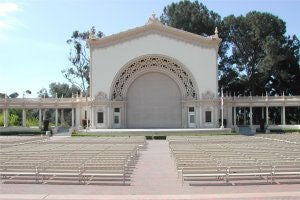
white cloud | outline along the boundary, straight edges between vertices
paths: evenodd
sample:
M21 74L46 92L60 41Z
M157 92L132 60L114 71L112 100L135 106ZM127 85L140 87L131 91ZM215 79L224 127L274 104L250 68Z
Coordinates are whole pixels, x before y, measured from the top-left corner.
M23 11L24 10L20 7L20 4L9 2L4 3L0 2L0 44L5 43L6 43L13 40L13 38L11 35L12 31L16 31L15 30L20 28L25 29L23 28L28 29L28 27L15 15L17 14L21 11ZM21 4L21 5L25 5L23 4L25 3Z
M13 30L18 27L25 27L18 19L13 16L14 13L21 11L21 9L19 5L15 3L11 3L7 2L8 3L0 3L0 32L3 31L8 30Z
M0 3L0 16L6 16L10 13L12 12L19 11L20 9L20 8L17 4L8 2L6 3Z

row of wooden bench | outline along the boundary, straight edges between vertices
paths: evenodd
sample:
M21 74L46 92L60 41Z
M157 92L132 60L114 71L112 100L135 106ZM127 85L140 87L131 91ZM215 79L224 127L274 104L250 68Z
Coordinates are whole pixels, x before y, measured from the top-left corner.
M69 138L61 140L51 141L45 141L33 144L26 144L5 148L5 150L0 152L0 174L3 183L34 183L77 184L107 184L111 185L130 184L130 176L139 156L139 151L146 146L145 138L133 138L129 139L124 137L112 139L106 138L92 139L92 145L86 138L78 139ZM97 145L97 139L99 142Z
M243 184L264 183L273 183L279 180L289 182L295 181L300 182L300 147L297 143L281 142L276 140L268 141L262 138L256 137L235 136L225 137L224 136L178 137L168 137L170 150L175 162L174 162L178 171L178 177L182 178L183 183L185 181L192 185L223 184Z

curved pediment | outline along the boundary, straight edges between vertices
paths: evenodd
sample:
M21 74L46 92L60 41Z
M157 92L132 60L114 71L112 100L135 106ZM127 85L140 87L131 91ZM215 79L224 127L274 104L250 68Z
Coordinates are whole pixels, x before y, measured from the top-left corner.
M208 46L218 48L221 41L217 33L211 36L206 37L178 29L165 25L159 22L156 18L150 17L147 23L143 26L135 28L122 32L101 38L91 37L88 41L90 48L102 48L138 38L152 34L156 34L173 39L193 44L194 45L204 46Z

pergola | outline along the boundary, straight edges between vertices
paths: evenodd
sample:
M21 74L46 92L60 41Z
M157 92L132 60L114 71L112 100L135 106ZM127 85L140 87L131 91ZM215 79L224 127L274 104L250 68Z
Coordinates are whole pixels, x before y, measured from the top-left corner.
M77 107L88 102L88 98L76 97L78 98L73 97L71 98L8 98L0 99L0 107L4 112L4 127L8 127L8 110L11 109L22 109L22 126L25 127L26 125L26 110L31 109L38 109L39 111L39 127L43 126L42 125L42 120L45 120L46 114L47 113L45 113L47 109L55 109L55 125L58 126L58 110L61 109L61 110L66 109L71 109L72 111L72 127L75 127L75 123L77 124L81 123L79 121L80 117L78 112L77 120L78 119L76 122L75 119L75 115L76 107Z
M299 111L300 103L300 96L285 96L284 94L281 96L254 96L232 97L225 97L224 100L224 105L225 103L228 110L228 113L230 113L230 109L233 110L233 120L232 124L233 126L237 126L238 124L236 120L237 120L237 110L238 108L249 109L249 123L248 125L252 126L254 125L253 120L253 113L254 115L253 109L256 108L261 108L261 118L266 126L268 127L270 125L269 122L269 115L270 111L269 111L271 107L279 107L281 110L280 115L281 121L280 125L286 125L286 108L289 107L296 107ZM298 125L299 123L300 113L298 113ZM246 125L245 120L243 120L245 125ZM244 117L246 116L244 110Z
M298 111L297 116L297 121L295 125L299 128L300 112L300 96L267 96L231 96L217 97L209 100L212 103L219 105L221 110L223 106L223 117L220 111L220 118L222 117L227 120L227 127L234 128L238 125L249 125L251 127L258 124L253 123L253 119L254 109L260 108L261 118L265 126L269 127L269 118L270 108L277 107L281 109L280 115L281 121L280 126L283 127L287 125L286 120L286 108L289 107L297 108ZM82 112L86 110L88 114L84 118L88 120L93 118L91 110L94 105L101 103L101 104L110 105L111 101L107 100L96 100L89 97L75 96L71 98L7 98L0 99L0 108L4 113L4 127L8 127L8 109L22 109L22 126L26 127L26 110L31 109L39 109L39 126L42 127L42 120L45 120L45 111L48 109L55 109L55 125L58 126L58 113L59 109L71 109L72 117L72 121L71 126L75 128L80 128L82 124L81 125ZM196 105L201 107L208 100L200 98L194 101ZM241 118L240 113L243 117L243 124L238 124L237 119ZM87 127L92 127L92 121ZM246 122L246 118L248 118L248 124ZM243 112L238 113L243 109ZM247 110L247 117L246 114L246 108Z

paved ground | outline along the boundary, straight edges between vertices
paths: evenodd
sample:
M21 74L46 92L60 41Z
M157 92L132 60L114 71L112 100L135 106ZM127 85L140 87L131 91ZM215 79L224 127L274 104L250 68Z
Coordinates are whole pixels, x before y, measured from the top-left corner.
M131 186L103 186L81 185L53 185L29 184L25 185L17 184L0 184L0 200L21 200L25 199L36 200L68 200L106 199L117 200L130 199L155 199L171 199L175 200L190 199L248 199L262 199L266 200L277 199L287 199L292 200L300 199L300 185L291 184L289 185L275 185L231 186L215 186L193 187L186 185L182 185L180 180L177 180L177 176L174 164L169 152L167 142L165 141L149 141L147 149L141 152L141 157L132 176Z
M177 175L174 163L170 155L171 155L168 148L167 142L164 140L160 141L149 141L146 151L141 152L141 156L136 168L135 172L133 176L132 185L132 189L139 190L143 189L145 193L151 191L151 193L162 193L165 191L180 191L182 188L181 180L177 179Z

